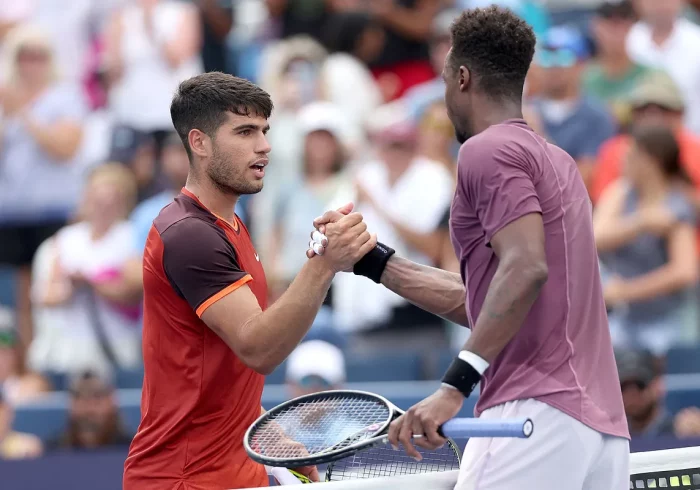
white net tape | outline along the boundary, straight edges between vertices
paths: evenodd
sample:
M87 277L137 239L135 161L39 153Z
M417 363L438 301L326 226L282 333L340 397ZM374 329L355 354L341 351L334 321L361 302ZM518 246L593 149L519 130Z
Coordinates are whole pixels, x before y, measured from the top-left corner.
M700 490L700 447L636 453L632 453L630 460L630 489L678 488L684 490ZM447 472L418 475L412 475L323 483L324 489L331 490L382 490L386 489L419 490L453 490L457 480L458 471L447 471Z

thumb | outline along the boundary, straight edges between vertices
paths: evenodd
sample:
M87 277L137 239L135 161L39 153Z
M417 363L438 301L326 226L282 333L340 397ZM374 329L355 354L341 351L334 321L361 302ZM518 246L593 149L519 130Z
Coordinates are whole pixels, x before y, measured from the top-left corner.
M351 213L354 208L354 204L351 202L342 206L336 210L338 212L344 215L347 215Z

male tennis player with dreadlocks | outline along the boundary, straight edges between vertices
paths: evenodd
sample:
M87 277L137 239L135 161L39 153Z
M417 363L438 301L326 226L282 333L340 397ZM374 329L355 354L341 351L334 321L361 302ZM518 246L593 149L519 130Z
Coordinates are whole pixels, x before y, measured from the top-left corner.
M142 419L125 464L124 488L128 490L215 490L268 486L265 468L249 459L242 444L245 432L260 414L264 377L285 360L309 329L327 293L335 273L352 266L374 247L377 239L369 235L360 215L344 207L345 216L327 231L330 243L322 261L308 261L285 293L267 309L267 287L263 269L245 226L233 212L239 195L261 192L270 148L266 136L272 105L269 95L251 82L219 73L207 73L182 82L171 104L172 121L191 159L187 182L181 193L154 220L144 252L144 312L143 345L145 372L142 399ZM317 481L318 471L307 467L299 470Z
M537 43L531 28L507 9L492 7L465 11L452 26L453 45L445 63L446 105L462 147L459 155L457 188L451 211L452 242L461 264L461 275L422 266L396 256L391 248L380 244L362 262L360 271L422 308L471 328L470 338L443 378L443 387L391 424L389 439L393 445L402 444L410 456L421 457L412 444L434 449L446 441L436 433L439 426L459 413L466 398L480 381L481 391L475 414L484 419L531 417L535 432L530 439L469 439L458 481L457 490L560 490L628 489L629 437L604 305L592 226L591 203L573 158L535 133L523 119L521 106L524 83ZM323 233L323 224L340 219L340 213L330 211L313 224ZM412 434L428 436L411 441Z

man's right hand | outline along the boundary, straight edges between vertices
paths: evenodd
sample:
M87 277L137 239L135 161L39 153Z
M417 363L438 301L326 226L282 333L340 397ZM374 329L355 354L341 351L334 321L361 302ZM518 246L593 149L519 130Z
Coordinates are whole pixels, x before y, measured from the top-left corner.
M331 218L324 222L324 234L328 240L328 244L325 248L323 255L318 259L326 261L335 272L351 270L356 263L376 246L378 237L369 233L360 213L341 213L348 208L344 207L337 211L328 212L323 216Z

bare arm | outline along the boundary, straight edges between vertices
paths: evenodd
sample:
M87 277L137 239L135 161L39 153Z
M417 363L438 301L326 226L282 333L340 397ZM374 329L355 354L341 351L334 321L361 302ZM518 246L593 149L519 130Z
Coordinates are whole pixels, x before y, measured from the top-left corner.
M418 264L394 255L388 262L381 277L381 283L386 287L415 305L429 312L453 322L465 326L469 326L465 306L465 288L460 275L431 267Z
M216 0L200 0L199 5L205 20L219 41L224 41L228 35L233 25L233 17L229 11L220 7Z
M202 40L201 29L196 9L192 8L188 8L182 18L178 30L178 35L163 46L163 53L167 61L172 68L177 68L184 62L196 55L200 48Z
M667 264L641 276L625 281L620 288L622 302L629 303L643 301L690 287L698 281L698 259L695 230L690 224L682 223L673 228L668 238L668 246L669 260Z
M241 287L210 306L202 315L202 320L221 337L245 364L262 374L268 375L285 360L306 334L326 296L334 274L322 260L310 260L304 266L287 291L269 308L263 312L251 290L246 286Z
M79 148L82 140L83 131L80 125L72 121L64 120L48 125L44 125L34 121L28 114L25 118L25 125L27 129L41 149L50 156L60 161L68 161L75 155Z
M137 304L141 301L143 290L143 283L142 262L140 258L133 258L126 263L123 269L121 277L116 280L102 283L93 283L92 286L98 294L116 303L124 305L133 305Z
M633 240L644 231L643 224L637 214L630 216L624 216L622 212L627 191L622 183L618 182L611 185L603 194L594 212L593 222L596 245L599 252L605 252L617 249Z
M388 1L372 0L371 5L380 7L375 9L377 15L385 25L389 27L402 36L418 41L427 41L431 33L433 19L438 11L440 6L438 0L419 0L413 8L406 8L396 3L392 0Z
M490 243L499 260L499 264L490 285L479 316L464 349L474 353L491 363L517 333L547 280L548 274L545 251L544 228L541 215L536 212L524 216L506 226L494 235Z

